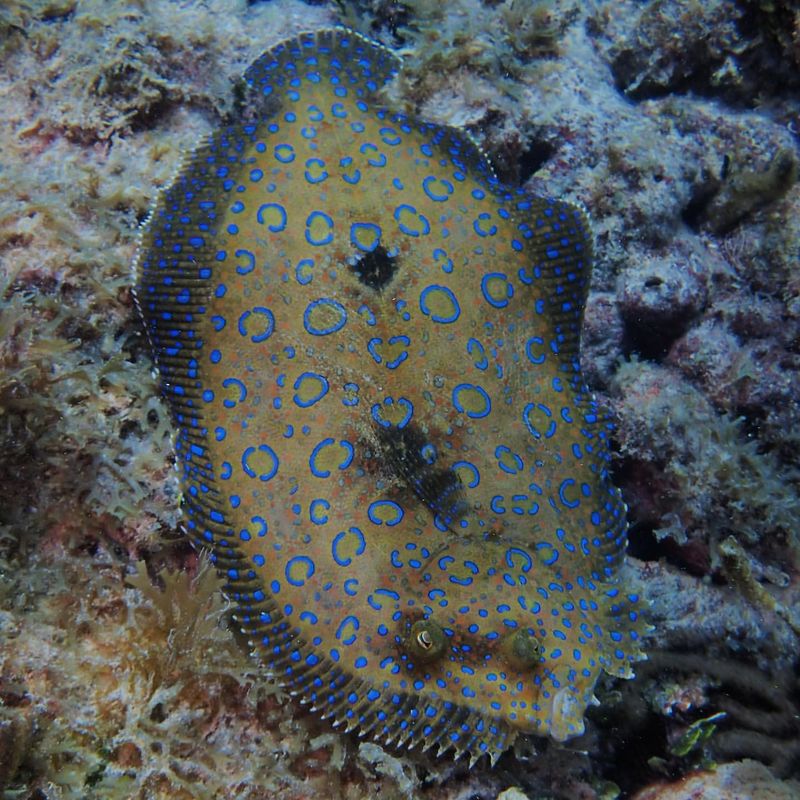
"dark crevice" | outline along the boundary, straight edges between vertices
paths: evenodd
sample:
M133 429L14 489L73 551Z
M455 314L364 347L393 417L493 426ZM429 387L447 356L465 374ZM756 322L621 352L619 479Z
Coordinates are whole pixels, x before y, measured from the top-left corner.
M714 175L709 170L704 169L701 175L701 180L693 186L690 198L681 215L684 222L696 232L705 219L707 210L711 202L718 194L722 184L721 180Z
M683 334L683 328L675 328L671 330L643 318L626 318L622 343L622 351L625 357L629 358L634 354L644 360L660 363L666 356L674 340Z
M636 525L631 527L628 536L629 541L628 548L629 555L642 561L651 562L655 562L664 557L664 551L657 539L652 528L643 526Z
M529 143L527 149L518 157L518 168L519 184L523 185L553 156L556 150L555 146L548 142L543 140L534 140Z

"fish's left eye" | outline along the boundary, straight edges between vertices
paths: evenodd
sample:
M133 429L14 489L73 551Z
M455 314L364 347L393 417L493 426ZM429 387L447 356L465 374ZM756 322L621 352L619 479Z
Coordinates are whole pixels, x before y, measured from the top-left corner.
M420 662L429 662L438 659L446 650L447 637L440 625L431 619L417 621L413 624L405 641L405 648L411 657Z

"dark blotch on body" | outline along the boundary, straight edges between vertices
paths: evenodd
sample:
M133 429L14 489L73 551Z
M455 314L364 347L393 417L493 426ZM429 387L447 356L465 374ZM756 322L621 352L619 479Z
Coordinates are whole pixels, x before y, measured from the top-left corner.
M390 467L393 475L431 510L442 515L444 522L449 523L465 514L466 509L463 486L457 474L451 469L441 465L435 447L418 426L412 423L402 428L376 426L382 461Z
M398 260L396 256L392 256L382 245L378 245L375 249L362 255L350 268L362 284L376 291L381 291L391 282L398 269Z

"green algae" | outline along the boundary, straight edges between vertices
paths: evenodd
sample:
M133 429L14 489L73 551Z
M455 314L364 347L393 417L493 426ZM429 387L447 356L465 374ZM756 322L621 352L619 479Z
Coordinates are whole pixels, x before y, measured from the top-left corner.
M662 497L672 509L664 512L656 534L659 538L669 537L682 544L688 542L687 533L698 532L715 546L731 533L746 547L762 546L765 552L784 553L786 546L797 557L799 553L796 520L800 514L800 502L796 489L797 475L786 471L772 453L762 451L757 442L747 435L742 419L718 414L698 390L662 367L636 360L621 364L613 382L624 406L622 421L628 432L622 453L646 452L648 460L654 461L664 484Z
M719 235L727 233L743 220L754 213L782 199L797 181L798 173L798 160L796 154L788 148L781 148L774 154L766 168L758 169L730 168L726 177L718 181L716 189L711 195L700 216L700 220L709 230Z

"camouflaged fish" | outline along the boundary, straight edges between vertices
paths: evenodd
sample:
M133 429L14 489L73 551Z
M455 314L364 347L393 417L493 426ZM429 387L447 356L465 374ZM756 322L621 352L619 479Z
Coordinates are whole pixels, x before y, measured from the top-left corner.
M175 422L187 531L198 546L211 550L255 654L286 688L348 729L402 746L420 745L496 759L520 731L548 735L560 741L578 735L600 671L627 678L641 653L637 598L616 578L626 543L625 505L608 477L608 425L585 388L579 370L579 333L591 269L590 231L584 211L569 203L536 197L502 185L467 134L385 109L378 94L400 67L391 51L341 28L303 35L266 52L246 71L244 121L217 131L195 149L170 188L161 196L144 232L136 269L136 295Z

